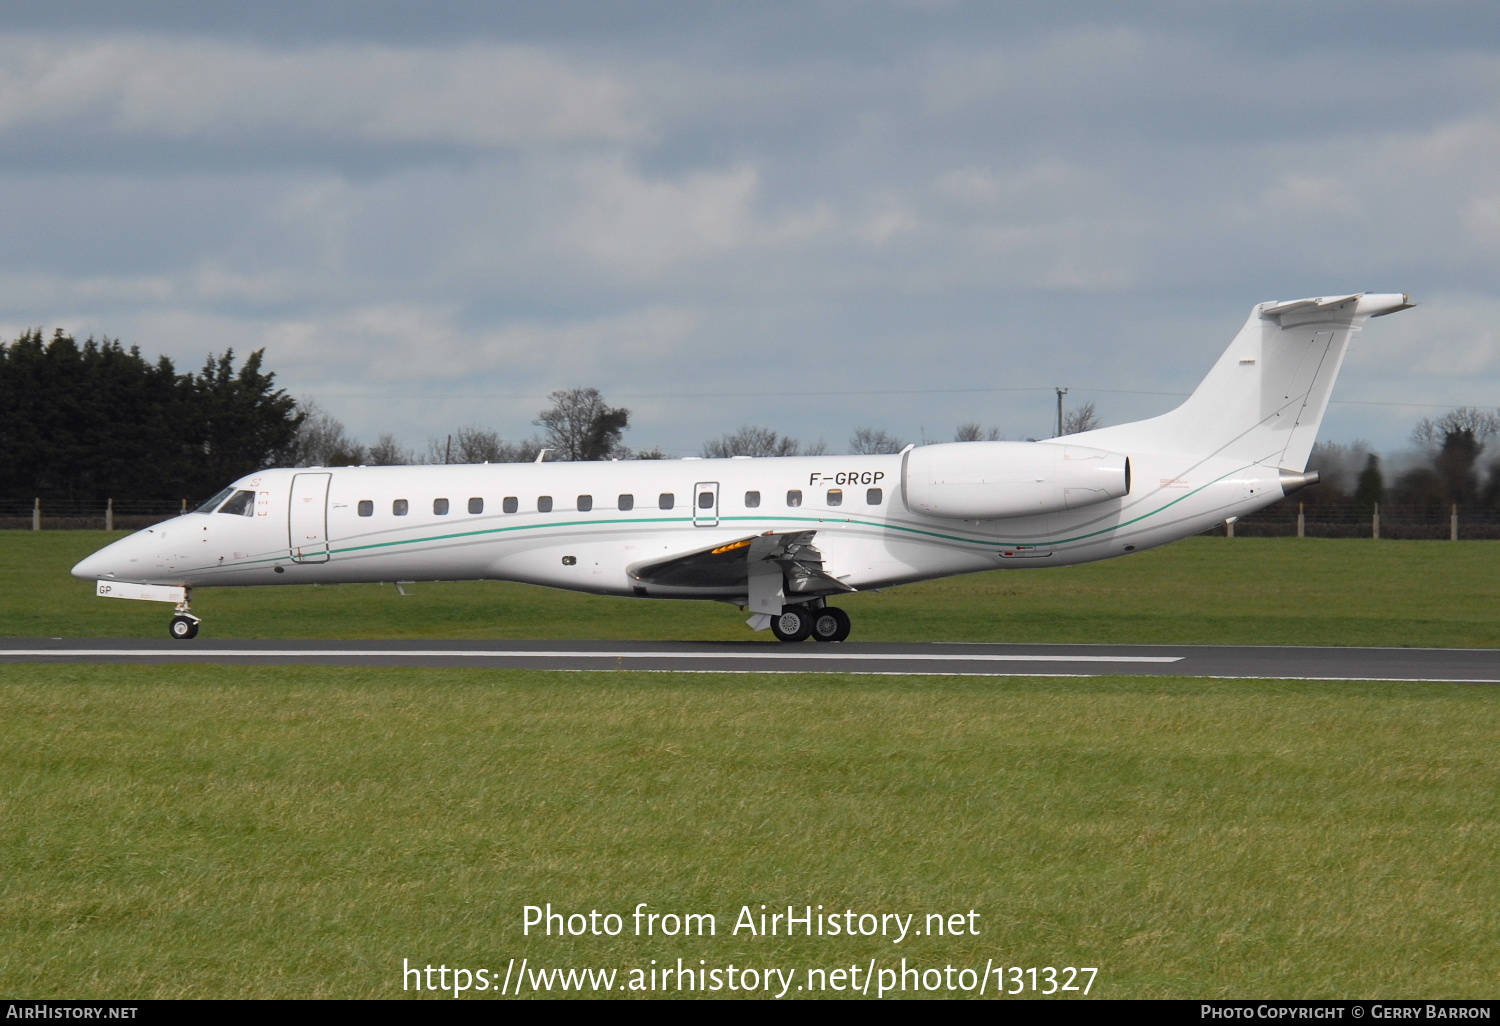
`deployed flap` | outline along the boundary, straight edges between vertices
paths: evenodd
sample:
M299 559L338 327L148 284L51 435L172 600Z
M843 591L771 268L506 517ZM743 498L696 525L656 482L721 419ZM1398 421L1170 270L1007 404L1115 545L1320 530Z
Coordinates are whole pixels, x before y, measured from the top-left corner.
M744 538L661 560L644 561L627 567L627 572L632 578L646 584L674 587L730 587L744 584L748 577L746 556L757 535Z
M660 560L645 561L627 567L627 573L638 582L666 587L749 588L751 559L761 566L773 564L781 570L787 594L812 594L855 590L824 571L822 555L812 543L815 530L782 533L766 532Z

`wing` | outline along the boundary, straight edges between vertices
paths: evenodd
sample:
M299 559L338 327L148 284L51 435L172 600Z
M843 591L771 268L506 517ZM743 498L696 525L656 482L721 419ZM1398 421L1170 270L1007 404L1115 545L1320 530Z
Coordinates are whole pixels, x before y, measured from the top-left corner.
M669 587L722 589L748 587L751 562L768 562L778 564L784 575L786 592L800 594L812 594L855 590L824 570L822 555L813 544L815 530L782 533L766 532L659 560L644 561L627 567L627 574L641 583Z

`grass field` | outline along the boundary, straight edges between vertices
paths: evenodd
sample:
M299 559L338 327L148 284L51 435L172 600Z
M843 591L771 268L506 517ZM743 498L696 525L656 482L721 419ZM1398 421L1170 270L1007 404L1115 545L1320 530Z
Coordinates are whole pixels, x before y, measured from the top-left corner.
M1500 924L1495 744L1500 715L1490 689L1465 686L1094 680L714 676L413 670L32 667L5 670L0 855L0 992L31 997L400 996L402 961L503 970L512 955L545 966L639 967L658 962L796 968L865 964L1095 966L1094 996L1493 996ZM741 904L909 913L980 911L978 937L756 938L729 935ZM550 902L566 910L714 912L714 938L523 938L522 906Z
M401 961L504 972L511 957L552 968L644 969L656 964L796 970L876 967L1097 966L1094 997L1493 997L1500 940L1499 692L1490 686L1189 680L718 675L385 669L0 665L0 994L29 997L403 997ZM972 576L850 599L860 638L1494 646L1500 544L1205 538L1093 567ZM215 637L747 638L740 613L718 604L619 602L498 584L389 586L206 592L195 605ZM97 599L65 570L106 535L0 533L0 634L164 637L165 606ZM977 936L759 938L730 933L741 905L883 913L979 913ZM563 911L626 915L623 937L523 937L522 906L550 902ZM715 937L631 937L628 915L640 901L657 911L716 915Z
M855 621L854 641L930 640L1476 647L1500 646L1500 544L1488 542L1381 541L1347 539L1232 539L1200 537L1121 559L1071 568L995 571L840 599ZM656 602L587 596L498 582L409 585L407 597L388 585L201 590L193 598L207 638L350 638L393 637L740 640L752 638L739 611L720 603ZM168 605L96 598L90 585L67 576L69 566L115 537L101 532L0 532L0 633L13 636L166 637Z

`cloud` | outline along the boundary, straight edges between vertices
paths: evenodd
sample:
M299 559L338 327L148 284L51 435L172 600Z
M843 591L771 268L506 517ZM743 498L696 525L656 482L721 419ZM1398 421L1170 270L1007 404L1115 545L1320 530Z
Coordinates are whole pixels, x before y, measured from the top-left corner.
M0 39L0 132L26 126L86 122L120 136L229 138L311 134L387 144L435 143L484 148L542 142L619 141L635 137L643 131L626 86L605 73L583 70L542 48L491 44L450 49L336 45L276 50L204 39L126 38L79 42L11 37Z
M674 179L644 177L619 159L589 164L577 175L580 196L557 241L626 277L650 279L688 261L718 256L747 248L799 242L825 229L830 221L826 210L813 209L769 219L756 216L762 178L753 166L738 166L725 171L703 171Z

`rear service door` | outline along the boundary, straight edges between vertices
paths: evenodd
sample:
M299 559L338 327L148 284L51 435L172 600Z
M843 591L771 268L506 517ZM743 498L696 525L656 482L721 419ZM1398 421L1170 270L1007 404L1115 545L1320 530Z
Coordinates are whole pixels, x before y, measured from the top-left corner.
M289 517L289 543L293 560L306 563L326 563L330 557L327 533L327 499L331 473L306 473L293 476Z
M715 482L700 482L694 486L693 515L694 525L700 527L713 527L719 524L719 484Z

